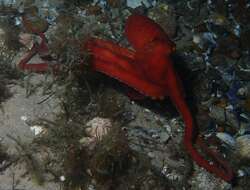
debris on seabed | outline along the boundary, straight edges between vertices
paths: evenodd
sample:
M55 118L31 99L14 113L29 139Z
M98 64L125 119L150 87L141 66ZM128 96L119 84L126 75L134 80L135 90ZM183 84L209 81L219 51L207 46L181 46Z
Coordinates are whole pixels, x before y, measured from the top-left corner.
M34 134L35 136L41 134L43 131L44 133L44 128L43 127L38 125L33 125L35 126L31 126L30 129L33 133L34 131Z

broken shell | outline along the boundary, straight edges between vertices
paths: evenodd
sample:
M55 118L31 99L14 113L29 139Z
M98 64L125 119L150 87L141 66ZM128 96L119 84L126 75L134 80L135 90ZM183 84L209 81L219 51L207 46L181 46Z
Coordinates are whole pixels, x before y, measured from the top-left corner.
M244 136L237 137L236 140L236 148L238 155L242 158L246 159L250 159L250 135L242 135Z
M33 125L35 126L31 126L30 129L34 134L36 136L45 132L45 131L44 127L37 125Z

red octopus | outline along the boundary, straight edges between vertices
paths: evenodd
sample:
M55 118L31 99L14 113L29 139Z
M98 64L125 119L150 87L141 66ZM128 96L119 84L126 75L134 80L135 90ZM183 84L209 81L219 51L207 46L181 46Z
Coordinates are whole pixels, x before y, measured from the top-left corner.
M125 27L125 33L134 50L129 49L122 47L115 43L110 41L94 38L89 39L85 44L85 46L92 55L92 66L94 70L101 72L124 83L140 92L140 93L155 99L161 99L168 95L174 104L179 112L182 116L185 124L185 128L184 143L187 151L196 163L210 172L230 183L234 177L234 173L225 160L212 150L209 149L200 136L196 135L198 130L197 126L194 123L193 117L185 101L182 84L174 68L170 56L175 50L175 45L169 38L162 28L152 20L145 16L134 14L127 19ZM27 57L26 59L21 61L19 65L21 69L27 70L26 69L39 72L48 70L48 64L40 65L27 65L27 61L31 57ZM213 160L210 162L203 157L194 146L196 144ZM45 45L42 42L37 50L40 51L46 49ZM44 35L40 33L40 37L45 41Z
M209 150L203 140L200 136L195 135L198 130L194 123L192 115L185 101L182 84L174 68L170 56L175 50L175 45L159 25L152 20L145 16L134 14L127 19L125 26L125 34L127 37L134 50L131 50L120 46L112 42L95 38L88 40L86 46L92 55L92 65L94 70L101 72L122 82L135 89L141 93L154 99L161 99L168 95L183 118L185 125L184 143L187 151L196 163L210 172L228 182L232 181L234 175L232 170L228 165L216 152ZM209 157L213 159L211 163L201 155L194 146L194 144L198 144Z

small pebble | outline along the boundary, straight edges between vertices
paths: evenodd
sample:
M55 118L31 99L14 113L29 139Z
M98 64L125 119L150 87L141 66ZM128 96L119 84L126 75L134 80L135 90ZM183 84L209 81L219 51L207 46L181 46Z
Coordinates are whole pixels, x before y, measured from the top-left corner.
M65 176L60 176L60 181L64 182L66 180Z

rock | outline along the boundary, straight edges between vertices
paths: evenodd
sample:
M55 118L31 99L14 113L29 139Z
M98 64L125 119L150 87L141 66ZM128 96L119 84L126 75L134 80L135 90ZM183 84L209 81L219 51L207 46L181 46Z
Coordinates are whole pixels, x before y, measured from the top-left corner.
M250 157L250 135L242 135L244 136L237 137L236 140L236 151L238 155L239 156L243 159L248 159L249 161Z
M38 9L36 6L34 6L24 9L24 16L22 17L23 19L23 24L25 28L28 33L36 33L45 32L48 28L48 22L44 19L39 16Z
M214 51L222 54L230 58L235 59L239 59L241 57L240 42L236 35L230 34L228 34L230 35L225 35L219 38L218 37L217 43L218 41L218 45Z
M234 114L227 109L217 106L212 106L208 109L210 110L209 116L214 119L219 123L231 125L233 128L237 129L238 127L238 122L236 117L235 114Z
M150 10L148 15L161 26L164 30L169 36L170 38L174 38L176 35L177 30L176 15L173 7L163 3L159 4L158 4Z
M107 0L108 5L113 8L118 8L123 6L126 2L126 0Z
M234 137L233 138L230 134L222 132L217 132L216 135L219 139L228 145L232 148L234 148L234 147L236 143Z
M148 8L154 5L155 5L156 1L154 0L127 0L127 7L134 8L136 8L143 5L147 7Z

